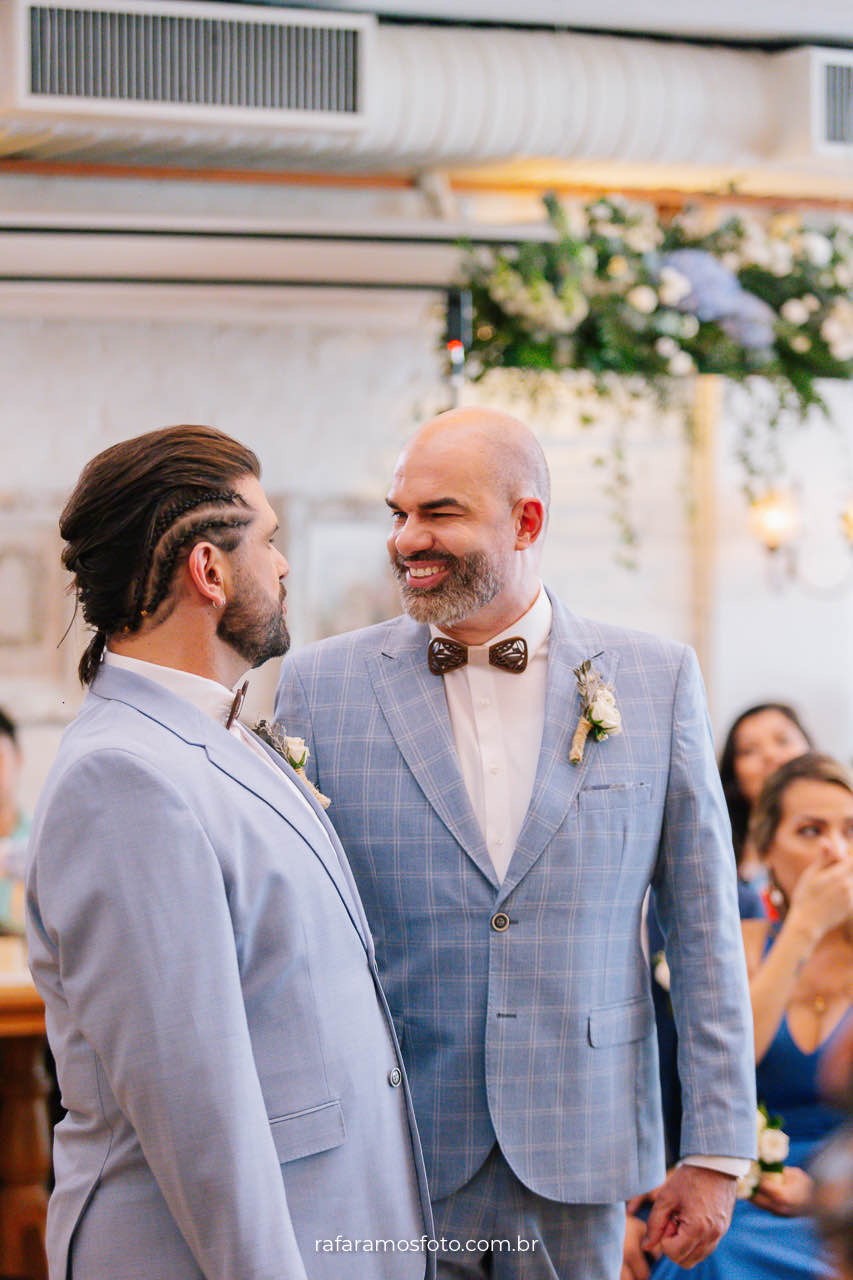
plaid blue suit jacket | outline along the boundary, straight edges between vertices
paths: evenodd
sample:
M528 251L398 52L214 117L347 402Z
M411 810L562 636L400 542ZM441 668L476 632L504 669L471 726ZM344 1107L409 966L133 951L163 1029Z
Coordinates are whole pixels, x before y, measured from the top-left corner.
M682 1154L753 1155L755 1139L755 1092L750 1010L740 935L730 831L713 752L701 678L693 651L664 639L579 619L554 600L543 739L531 803L505 879L498 882L459 769L442 681L427 670L428 629L404 617L309 647L285 660L275 711L290 733L303 735L312 753L307 771L332 801L329 813L349 856L374 934L380 971L402 1044L434 1199L448 1195L473 1176L496 1140L519 1179L539 1194L565 1202L612 1202L649 1189L665 1175L650 972L641 950L641 912L646 889L654 884L671 967L684 1099ZM614 685L623 720L623 734L587 744L583 763L574 768L567 757L581 706L572 668L599 652L595 665ZM510 916L509 928L497 932L490 923L499 910Z

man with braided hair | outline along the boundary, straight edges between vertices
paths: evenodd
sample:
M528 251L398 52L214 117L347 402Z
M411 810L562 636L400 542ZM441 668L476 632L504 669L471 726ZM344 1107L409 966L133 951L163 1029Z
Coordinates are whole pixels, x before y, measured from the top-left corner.
M274 545L277 518L264 495L254 453L213 429L182 425L109 447L86 466L60 520L64 553L84 618L95 631L79 666L88 697L66 734L35 814L27 894L29 958L42 997L67 1116L55 1131L56 1184L48 1214L49 1275L58 1280L419 1280L433 1274L428 1197L410 1100L362 906L341 847L317 800L278 751L240 724L233 690L248 669L287 649L284 558Z

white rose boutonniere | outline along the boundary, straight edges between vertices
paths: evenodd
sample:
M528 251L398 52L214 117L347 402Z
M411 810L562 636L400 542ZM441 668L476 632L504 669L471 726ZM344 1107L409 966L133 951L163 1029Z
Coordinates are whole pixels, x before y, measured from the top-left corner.
M581 715L572 740L569 759L571 763L576 765L582 762L586 738L591 734L597 742L622 731L622 719L612 687L606 684L601 675L592 665L593 658L584 661L579 667L574 669L581 700Z
M760 1102L756 1119L759 1158L751 1164L749 1171L737 1181L737 1196L742 1199L751 1198L763 1180L781 1174L790 1149L789 1137L782 1127L783 1119L778 1115L771 1116L764 1104Z
M271 725L265 720L259 720L253 730L258 737L277 752L293 769L320 805L325 809L331 804L330 798L322 794L305 774L305 767L310 753L303 739L299 737L289 736L284 732L283 726Z

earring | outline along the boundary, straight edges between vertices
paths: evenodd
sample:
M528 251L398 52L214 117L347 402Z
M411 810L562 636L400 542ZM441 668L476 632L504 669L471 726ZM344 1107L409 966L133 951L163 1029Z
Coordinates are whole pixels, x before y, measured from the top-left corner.
M768 882L768 889L767 896L769 901L778 914L781 919L785 917L789 906L787 897L784 891L779 884L775 874L772 869L768 868L767 872Z

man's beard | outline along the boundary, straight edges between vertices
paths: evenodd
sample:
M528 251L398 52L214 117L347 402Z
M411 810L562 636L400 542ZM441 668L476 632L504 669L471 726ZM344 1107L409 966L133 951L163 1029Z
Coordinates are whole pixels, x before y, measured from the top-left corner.
M285 654L290 646L290 636L285 623L282 608L286 593L282 583L278 603L271 601L256 583L246 584L244 576L235 576L235 590L231 600L227 603L218 624L217 635L228 644L253 668L257 668L271 658Z
M416 621L446 628L463 621L491 602L503 588L506 581L499 558L476 550L460 557L444 554L415 554L404 561L399 557L392 557L392 567L397 579L404 611ZM448 576L435 586L427 589L410 588L406 580L406 565L424 561L431 563L439 562L449 570Z

